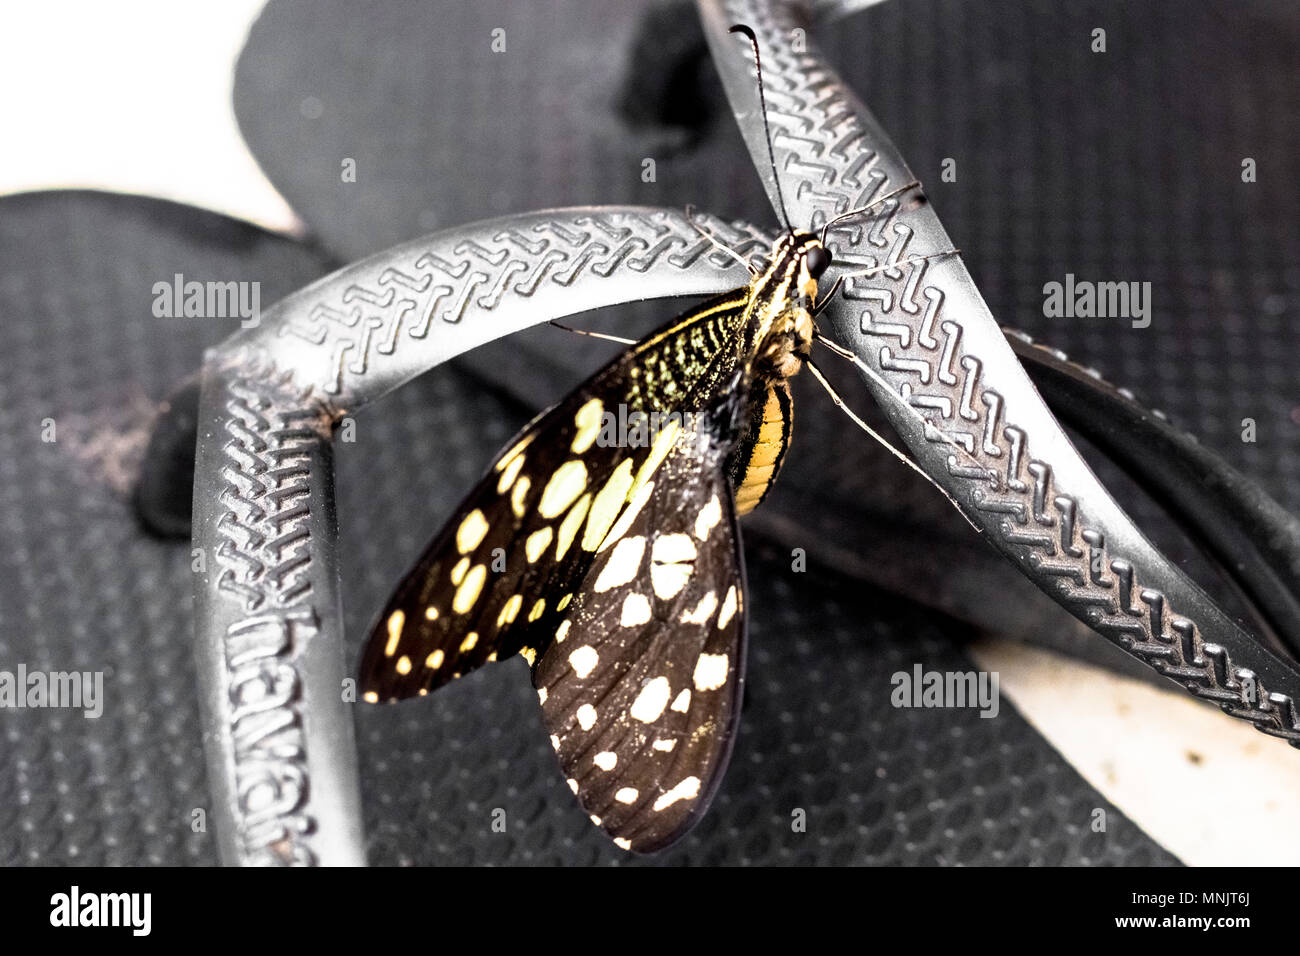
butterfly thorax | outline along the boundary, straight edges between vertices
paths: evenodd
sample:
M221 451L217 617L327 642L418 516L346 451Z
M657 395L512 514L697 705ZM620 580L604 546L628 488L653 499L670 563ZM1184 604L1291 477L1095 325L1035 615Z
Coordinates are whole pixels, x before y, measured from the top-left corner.
M756 384L762 386L788 379L798 372L811 351L814 332L812 312L818 291L816 258L825 254L821 242L815 235L805 232L791 232L775 240L769 267L752 281L747 316L750 331L748 368ZM810 269L810 255L814 260Z

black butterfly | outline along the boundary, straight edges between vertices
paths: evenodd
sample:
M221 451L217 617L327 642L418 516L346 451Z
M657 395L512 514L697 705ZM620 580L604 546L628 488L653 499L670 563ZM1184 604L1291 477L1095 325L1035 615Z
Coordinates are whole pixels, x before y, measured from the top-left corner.
M486 663L518 653L527 658L555 749L571 788L589 814L625 850L652 852L678 839L706 810L728 760L740 707L745 651L745 580L737 517L759 505L775 479L790 441L792 413L788 379L810 363L819 279L832 263L824 242L812 233L791 229L775 241L766 270L754 270L750 285L705 303L634 345L528 426L497 459L390 598L371 634L360 668L363 696L374 703L425 694Z

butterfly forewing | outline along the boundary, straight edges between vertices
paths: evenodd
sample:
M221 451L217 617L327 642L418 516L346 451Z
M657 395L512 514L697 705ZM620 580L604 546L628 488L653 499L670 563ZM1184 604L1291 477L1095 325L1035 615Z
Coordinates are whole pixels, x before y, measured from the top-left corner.
M725 767L739 713L744 655L743 566L731 497L718 447L682 447L661 469L643 507L596 560L587 580L534 669L534 679L553 744L571 788L593 820L624 848L647 853L671 843L704 813Z
M367 700L395 700L426 693L490 661L521 653L532 660L576 596L608 535L675 448L673 427L725 392L737 374L745 297L735 293L715 299L684 315L622 355L525 428L491 466L394 592L373 628L360 667L362 690Z

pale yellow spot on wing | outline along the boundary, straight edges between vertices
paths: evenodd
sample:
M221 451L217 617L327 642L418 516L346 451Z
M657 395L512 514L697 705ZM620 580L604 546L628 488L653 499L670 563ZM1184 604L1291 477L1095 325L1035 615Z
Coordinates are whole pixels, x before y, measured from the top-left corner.
M707 540L709 534L721 519L721 502L716 492L708 503L701 510L696 519L694 528L695 536L702 541Z
M688 688L680 692L672 704L670 709L676 712L685 713L689 710L691 699L691 690Z
M521 595L515 593L506 603L502 608L498 616L497 623L498 628L502 627L513 622L522 606L523 599Z
M410 674L411 668L411 662L409 656L403 655L397 661L395 666L398 673L402 675Z
M466 556L460 559L450 572L450 579L452 584L456 586L460 585L464 577L470 566L470 558Z
M591 495L586 493L570 511L561 523L556 546L556 561L560 560L564 555L572 543L586 515L591 503Z
M672 789L660 795L653 804L653 810L661 811L682 799L693 799L698 795L700 788L700 781L698 777L691 776L684 779Z
M459 614L463 614L471 610L479 597L486 578L486 566L481 564L473 567L467 574L455 593L452 606L454 611Z
M639 790L631 787L624 787L617 791L615 795L615 800L624 804L631 804L635 802L639 796Z
M612 771L617 764L617 755L611 751L604 751L597 754L593 759L593 763L602 770L607 772Z
M564 595L564 596L557 605L557 611L563 611L570 603L573 596L572 592L571 592Z
M371 691L365 693L364 698L368 703L377 703L379 700L379 696L377 692Z
M572 459L559 466L553 474L543 490L538 505L538 514L547 519L555 518L563 512L581 495L587 484L587 468L581 460Z
M458 551L462 554L466 554L476 548L482 541L490 527L481 510L475 508L462 521L456 532L456 543Z
M522 647L519 652L522 657L527 661L530 667L535 663L537 652L535 648L527 647Z
M650 481L633 494L633 497L605 538L597 550L599 554L621 539L649 499L654 489L654 482Z
M526 456L519 453L509 460L502 469L496 490L498 494L503 494L513 485L525 462Z
M699 656L694 672L693 679L695 689L701 691L715 690L725 685L727 681L729 669L729 658L727 654L710 654L704 653Z
M599 434L601 426L603 413L603 402L598 398L592 398L579 409L575 416L576 433L571 446L571 451L576 454L581 454L588 450L595 441Z
M571 621L566 619L558 627L555 634L556 643L563 643L571 627Z
M630 851L631 847L631 842L627 838L613 838L614 844L625 851Z
M523 518L525 511L527 494L531 486L531 481L527 476L523 476L515 485L511 493L511 504L512 510L516 517Z
M539 598L530 611L528 618L528 622L534 622L542 616L545 610L546 603L544 598Z
M535 563L549 545L553 535L551 527L547 526L527 536L525 547L527 559L530 563Z
M673 447L681 430L680 422L674 417L660 431L651 447L650 453L638 472L632 488L629 493L629 497L634 497L637 491L648 483Z
M398 609L390 615L387 622L388 639L385 646L385 656L390 657L395 653L404 627L405 619L405 613Z
M583 645L572 652L569 656L569 661L576 675L581 679L585 679L595 668L599 662L599 656L596 650L588 645Z
M653 748L658 751L665 752L671 752L675 747L677 741L674 739L662 739L656 739L653 743Z
M430 621L438 620L439 613L436 607L431 605L426 608L425 615L426 619Z
M441 667L445 659L445 654L440 648L429 654L425 661L426 667L432 670L436 670Z
M590 815L590 819L593 824L597 826L601 826L602 820L600 816L594 815Z
M667 705L671 691L670 685L666 677L660 676L645 684L629 711L631 717L643 723L649 723L659 718Z
M650 603L644 595L638 593L628 594L624 601L621 612L620 622L623 627L632 627L647 623L651 620L652 614Z
M581 542L581 547L587 551L594 551L605 538L626 501L626 496L633 480L632 470L634 462L629 458L620 463L604 486L594 499Z
M598 716L594 707L589 704L583 704L577 711L575 715L579 724L584 731L589 731L594 725Z
M462 653L472 650L477 645L478 636L478 632L470 632L461 643L459 648Z
M729 589L723 602L717 625L718 629L723 629L727 626L738 607L737 588L733 585Z
M501 457L495 467L498 472L509 466L514 459L530 444L535 436L535 433L531 433L526 436Z
M620 540L608 557L594 584L595 593L602 593L630 582L635 578L644 555L646 540L643 535Z
M682 623L703 624L707 623L709 619L717 608L717 600L715 592L710 591L701 598L699 602L693 610L684 612L681 617Z

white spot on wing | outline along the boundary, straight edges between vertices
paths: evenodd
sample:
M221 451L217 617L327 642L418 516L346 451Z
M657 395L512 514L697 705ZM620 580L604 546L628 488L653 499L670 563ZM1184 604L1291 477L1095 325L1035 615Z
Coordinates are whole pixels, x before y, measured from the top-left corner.
M709 502L701 510L696 519L694 528L695 536L704 542L713 528L717 525L721 518L721 504L716 492Z
M680 619L682 623L688 623L702 625L707 624L717 607L717 600L715 592L710 591L701 598L699 602L693 610L683 612Z
M572 652L569 656L569 661L576 675L581 679L585 679L599 663L599 656L595 649L588 645L583 645Z
M650 723L659 718L667 705L671 692L670 684L666 677L660 676L646 683L630 709L629 714L635 719L644 723Z
M653 804L654 811L661 811L682 799L693 799L699 795L700 781L698 777L691 776L684 779L673 788L659 796Z
M639 792L636 788L628 787L623 787L615 793L615 800L624 804L631 804L635 802L639 796Z
M604 751L597 754L593 759L593 763L602 770L607 772L612 771L617 764L617 755L611 751Z
M723 602L717 625L719 630L726 628L732 617L736 612L738 603L737 598L737 589L733 584L729 589Z
M652 613L650 603L644 595L637 593L631 593L625 598L622 608L620 622L623 627L635 627L651 621Z
M579 724L584 731L589 731L594 725L598 716L594 707L589 704L583 704L577 711L575 716Z
M699 656L694 672L693 678L695 689L701 691L715 690L725 685L728 677L729 667L729 659L727 654L710 654L704 653Z
M691 690L687 688L681 691L670 708L675 712L686 713L689 709L691 698Z
M594 590L598 593L602 593L630 582L636 577L644 554L646 541L643 535L620 540L608 557L594 584Z
M652 552L651 579L655 594L662 600L668 600L675 596L685 587L693 572L696 555L695 545L690 536L683 533L660 535L656 540Z

